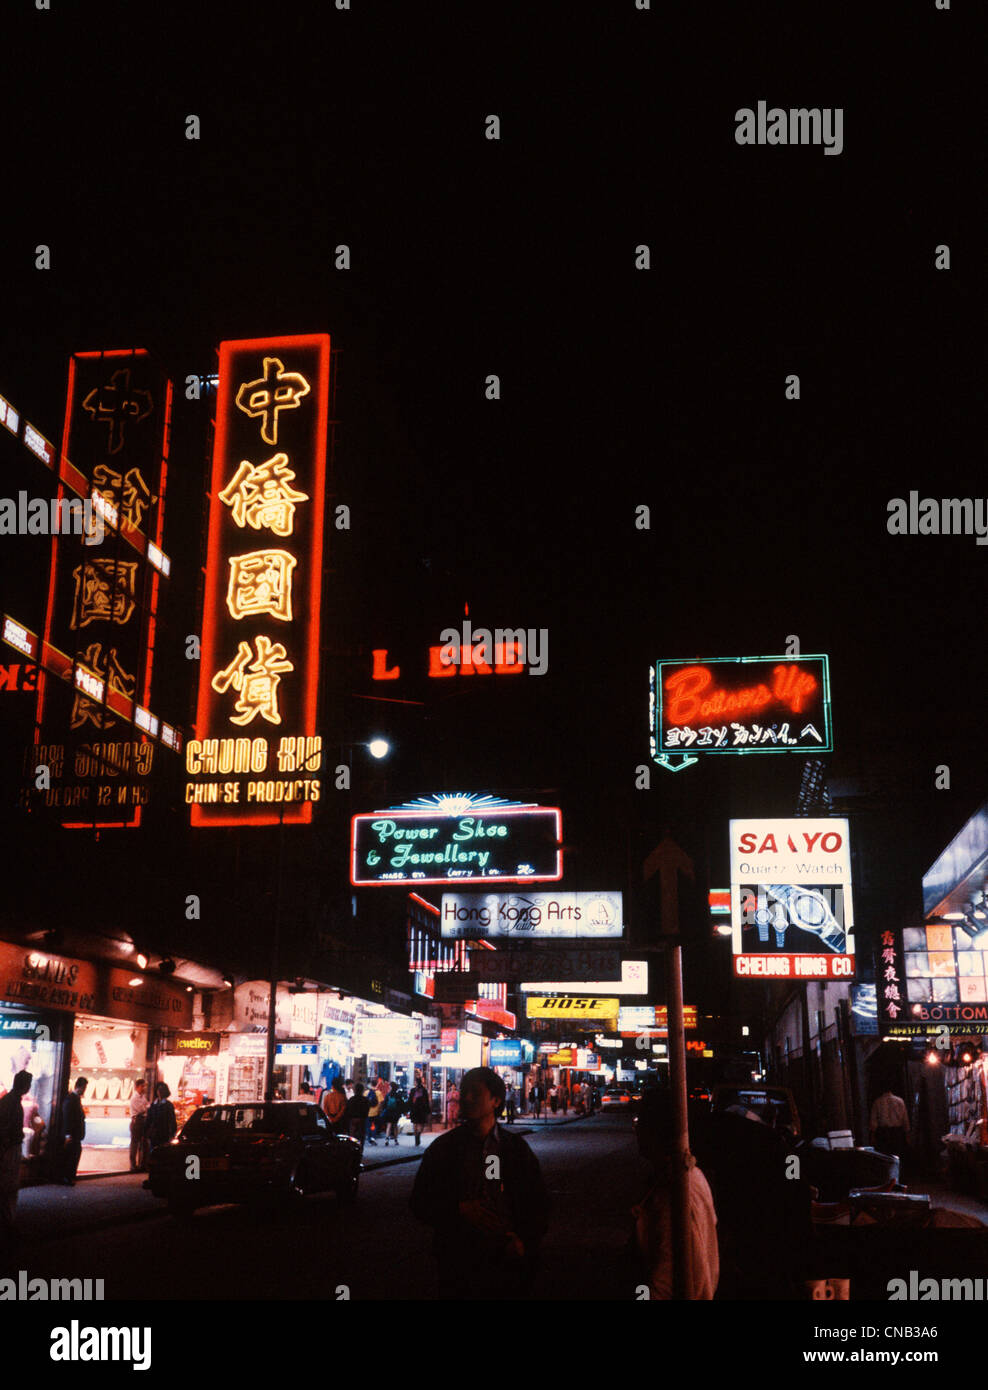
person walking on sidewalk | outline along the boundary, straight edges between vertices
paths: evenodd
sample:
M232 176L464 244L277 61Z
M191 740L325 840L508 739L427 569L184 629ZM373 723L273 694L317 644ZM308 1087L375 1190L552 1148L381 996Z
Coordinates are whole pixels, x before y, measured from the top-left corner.
M423 1083L420 1079L413 1090L410 1100L410 1116L414 1130L416 1147L421 1146L421 1136L423 1128L431 1121L431 1104L429 1096Z
M543 1101L543 1091L540 1083L536 1081L531 1087L530 1096L530 1100L534 1108L534 1114L536 1119L541 1118L541 1113Z
M149 1104L146 1094L146 1079L140 1078L135 1082L129 1105L130 1119L130 1142L129 1159L131 1172L142 1171L145 1161L145 1128Z
M554 1083L549 1089L548 1093L549 1097L549 1102L552 1114L556 1115L558 1107L558 1088Z
M381 1099L376 1087L369 1087L366 1094L369 1103L368 1116L366 1122L365 1135L366 1141L376 1147L377 1140L374 1136L376 1130L381 1109Z
M322 1103L323 1109L331 1128L334 1133L339 1134L343 1132L343 1120L348 1098L345 1091L342 1079L338 1074L333 1080L329 1089L325 1092Z
M177 1131L177 1121L173 1104L170 1100L170 1089L165 1082L159 1082L155 1089L155 1100L148 1109L145 1131L149 1153L159 1146L170 1143Z
M505 1100L505 1083L492 1068L478 1067L465 1073L461 1090L461 1113L464 1123L435 1139L423 1155L410 1200L412 1214L435 1230L434 1251L438 1262L439 1297L450 1300L502 1300L528 1297L537 1268L539 1243L548 1227L549 1200L537 1158L522 1138L500 1127L496 1120Z
M362 1083L358 1082L354 1084L354 1095L347 1100L343 1116L343 1123L345 1131L360 1143L360 1151L362 1157L365 1140L370 1103Z
M873 1102L870 1113L870 1131L874 1147L880 1151L904 1159L908 1145L909 1131L908 1112L904 1100L892 1091L890 1086L886 1086L882 1094Z
M65 1098L62 1105L62 1123L61 1182L65 1185L74 1185L81 1156L81 1146L86 1133L86 1127L82 1098L88 1086L88 1079L79 1077L74 1087Z
M513 1125L516 1117L516 1100L517 1094L512 1083L508 1083L507 1087L505 1100L506 1122Z
M563 1115L567 1115L570 1097L569 1088L564 1078L559 1087L559 1100Z
M447 1129L455 1127L459 1120L460 1093L454 1081L447 1092L446 1105L446 1125Z
M640 1154L652 1165L654 1184L641 1202L631 1209L636 1222L636 1236L651 1300L671 1300L674 1296L673 1211L672 1190L676 1132L672 1098L667 1090L654 1087L643 1095L635 1130ZM714 1298L720 1274L716 1215L710 1186L694 1159L689 1171L688 1197L691 1237L691 1285L686 1296L690 1301L708 1301Z
M391 1082L390 1090L382 1108L382 1118L386 1127L385 1148L392 1142L398 1147L398 1124L403 1112L403 1106L400 1092L396 1082Z
M29 1071L22 1070L15 1074L10 1091L0 1100L0 1256L8 1253L12 1244L17 1200L19 1190L24 1128L22 1098L30 1089L33 1077Z

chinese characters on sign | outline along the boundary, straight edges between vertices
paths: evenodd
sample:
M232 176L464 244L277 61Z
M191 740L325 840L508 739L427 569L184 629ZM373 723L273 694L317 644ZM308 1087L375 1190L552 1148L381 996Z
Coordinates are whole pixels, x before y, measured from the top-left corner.
M40 793L46 804L64 810L63 821L68 827L138 825L148 797L148 783L135 780L130 748L143 746L141 731L154 732L149 710L160 575L153 558L161 557L172 385L144 350L78 353L71 357L58 498L62 499L69 475L74 489L90 499L101 523L78 536L54 535L43 646L63 654L65 682L51 666L38 677L38 745L64 746L63 777ZM97 763L87 755L94 735L103 751Z
M321 740L315 730L329 389L330 343L328 335L221 343L196 735L186 747L186 797L194 826L309 822L320 793ZM270 726L277 740L255 736ZM238 729L250 730L252 737L237 738Z

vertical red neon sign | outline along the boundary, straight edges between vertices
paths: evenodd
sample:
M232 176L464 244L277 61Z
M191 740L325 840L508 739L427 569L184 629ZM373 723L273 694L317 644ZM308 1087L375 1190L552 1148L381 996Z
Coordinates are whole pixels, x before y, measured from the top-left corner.
M221 342L209 515L200 672L195 738L186 743L186 797L193 826L308 824L320 792L321 745L316 728L330 357L330 337L324 334Z

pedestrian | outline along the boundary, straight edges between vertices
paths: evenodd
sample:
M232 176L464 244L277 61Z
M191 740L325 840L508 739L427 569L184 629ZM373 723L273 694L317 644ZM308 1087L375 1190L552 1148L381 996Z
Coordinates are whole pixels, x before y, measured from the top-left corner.
M550 1107L553 1114L556 1114L558 1109L558 1088L554 1083L549 1089L548 1094Z
M708 1113L691 1136L691 1147L712 1191L717 1217L720 1274L718 1301L752 1300L791 1301L803 1298L807 1256L815 1243L811 1214L811 1193L807 1180L794 1177L788 1162L789 1150L783 1135L766 1123L758 1113L736 1104L721 1112ZM651 1104L651 1089L642 1096L641 1105Z
M400 1091L396 1082L392 1082L389 1091L382 1108L382 1116L386 1127L385 1148L392 1142L398 1147L398 1124L403 1111L403 1105Z
M12 1247L17 1200L20 1182L21 1164L24 1136L24 1119L22 1098L30 1089L33 1077L29 1071L21 1070L14 1075L11 1088L0 1101L0 1256L5 1256Z
M343 1126L350 1136L359 1142L362 1156L367 1126L370 1103L368 1097L364 1093L363 1083L356 1082L353 1089L354 1095L347 1100L343 1116Z
M539 1082L534 1082L531 1088L530 1099L534 1108L534 1114L536 1119L540 1119L543 1100L543 1093L542 1088Z
M523 1139L502 1128L496 1121L505 1100L505 1083L492 1068L480 1067L469 1070L462 1080L460 1103L463 1124L435 1139L422 1158L410 1201L412 1213L434 1230L434 1251L438 1264L440 1299L504 1300L529 1296L538 1264L539 1243L547 1229L549 1200L537 1158Z
M348 1099L344 1087L342 1078L338 1075L333 1078L331 1086L324 1094L322 1102L323 1109L333 1132L338 1134L342 1132L343 1119Z
M421 1136L423 1128L431 1121L431 1101L423 1083L419 1080L412 1092L410 1100L410 1116L414 1130L416 1147L421 1146Z
M508 1083L506 1093L505 1103L506 1121L509 1124L513 1124L516 1117L516 1104L517 1094L513 1084Z
M365 1129L365 1140L375 1147L377 1142L374 1133L376 1129L381 1109L381 1099L379 1093L375 1087L369 1087L366 1094L369 1105Z
M147 1112L145 1131L149 1155L155 1148L171 1142L177 1131L177 1122L174 1107L170 1099L170 1089L165 1082L158 1082L155 1088L155 1098Z
M564 1078L559 1087L559 1100L563 1115L567 1115L570 1099L570 1094L568 1085Z
M62 1130L63 1140L61 1158L61 1182L65 1185L75 1185L78 1166L81 1156L81 1147L86 1131L85 1115L82 1104L82 1098L88 1086L88 1079L80 1077L65 1098L62 1107Z
M130 1121L130 1144L129 1159L131 1172L142 1171L145 1161L145 1128L149 1104L146 1094L146 1080L142 1077L135 1082L129 1105Z
M454 1127L459 1121L459 1109L460 1093L454 1080L447 1091L446 1106L446 1125L447 1129Z
M637 1243L644 1263L650 1298L654 1300L670 1300L674 1298L673 1207L672 1188L676 1156L676 1130L672 1097L668 1091L654 1088L643 1096L635 1128L640 1154L652 1165L653 1185L641 1202L631 1209L635 1218ZM691 1275L686 1297L691 1301L711 1301L714 1297L719 1277L717 1222L710 1186L695 1161L689 1171L688 1199L690 1212L691 1248Z
M909 1131L908 1111L904 1101L887 1086L873 1102L870 1113L870 1132L873 1146L882 1152L897 1156L902 1160L908 1147Z

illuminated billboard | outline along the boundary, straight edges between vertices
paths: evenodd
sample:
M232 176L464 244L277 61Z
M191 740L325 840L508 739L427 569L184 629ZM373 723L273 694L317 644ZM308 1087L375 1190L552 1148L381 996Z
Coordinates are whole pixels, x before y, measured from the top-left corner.
M619 947L596 947L565 950L556 948L538 949L523 946L517 949L513 946L496 950L474 949L471 953L471 969L481 981L516 983L536 976L560 983L536 986L522 983L520 987L523 991L545 993L564 992L574 983L580 983L582 989L587 989L583 981L592 980L604 982L590 986L588 993L599 989L620 992L631 992L622 980L622 964ZM644 963L626 962L628 968Z
M57 499L60 507L74 491L91 509L81 534L53 534L44 632L40 639L36 736L30 767L43 763L49 770L49 786L29 794L58 809L66 828L139 826L158 750L145 734L155 732L149 712L161 572L154 559L161 556L173 385L144 349L76 353L70 358ZM55 468L55 453L41 435L26 424L24 441L47 466ZM47 656L59 653L68 670L61 674Z
M742 978L849 979L856 974L848 820L839 818L734 819L730 823L732 932L735 974Z
M308 823L321 793L322 744L316 726L330 361L328 334L221 342L220 348L195 738L186 742L186 797L193 827Z
M562 822L559 808L491 804L489 808L467 796L424 809L397 809L354 815L351 825L351 882L356 886L402 884L412 881L423 884L467 880L546 881L562 878Z
M441 933L443 937L472 939L510 937L525 939L538 938L605 938L622 937L624 929L621 892L520 892L472 894L443 893L440 914Z
M530 1019L553 1019L562 1017L568 1019L617 1019L621 1001L615 997L569 995L563 996L539 996L526 997L526 1017Z
M620 966L620 976L608 979L602 975L598 978L592 978L592 972L577 977L533 980L523 980L518 987L522 993L549 993L566 992L576 987L580 992L591 994L608 992L623 995L648 994L648 966L646 961L624 960ZM484 952L483 954L496 962L499 953Z
M678 766L669 760L683 754L685 767L700 754L770 752L816 752L832 750L828 656L824 655L699 659L658 662L650 673L651 756L662 765Z

